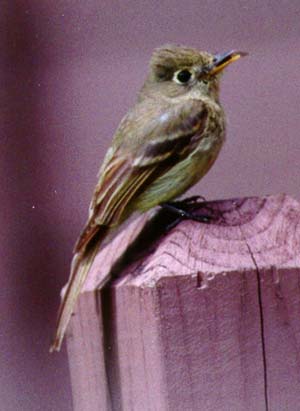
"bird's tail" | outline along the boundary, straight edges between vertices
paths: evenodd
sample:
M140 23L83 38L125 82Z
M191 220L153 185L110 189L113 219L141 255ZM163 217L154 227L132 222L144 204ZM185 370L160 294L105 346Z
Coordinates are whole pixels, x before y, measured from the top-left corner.
M57 324L54 339L50 348L50 352L59 351L71 316L73 312L77 299L83 285L94 260L99 250L101 244L108 232L109 228L104 226L101 226L97 234L83 252L79 252L75 254L72 261L71 272L69 280L59 308Z

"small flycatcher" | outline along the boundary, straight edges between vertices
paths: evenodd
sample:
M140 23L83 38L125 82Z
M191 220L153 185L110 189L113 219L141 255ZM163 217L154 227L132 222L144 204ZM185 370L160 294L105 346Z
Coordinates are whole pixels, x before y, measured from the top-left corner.
M225 116L219 101L219 87L220 75L224 68L247 53L232 51L222 54L213 55L190 48L168 45L155 50L151 58L149 74L139 94L135 105L122 120L114 136L112 143L105 156L90 206L88 221L76 244L72 264L70 278L59 309L56 332L51 351L59 350L78 296L94 259L104 238L135 211L142 212L171 200L182 194L204 176L216 160L225 139Z

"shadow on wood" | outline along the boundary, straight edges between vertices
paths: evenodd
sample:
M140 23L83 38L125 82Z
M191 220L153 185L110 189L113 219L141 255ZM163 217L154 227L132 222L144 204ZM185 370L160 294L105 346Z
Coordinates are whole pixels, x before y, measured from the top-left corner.
M296 410L299 403L300 381L299 372L300 322L299 318L300 298L300 205L294 200L284 195L221 201L187 205L196 213L215 216L209 225L190 221L174 221L175 217L163 209L154 215L144 215L135 220L99 253L82 292L69 328L67 341L75 411L109 410L162 411L268 410ZM108 274L111 279L104 290L97 291L97 286Z

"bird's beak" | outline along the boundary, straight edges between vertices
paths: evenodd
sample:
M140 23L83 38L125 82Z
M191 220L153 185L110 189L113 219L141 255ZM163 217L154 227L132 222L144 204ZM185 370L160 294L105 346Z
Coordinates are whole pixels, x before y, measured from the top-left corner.
M220 72L226 67L233 62L236 61L242 57L246 56L249 54L248 53L240 51L235 51L233 50L228 52L220 54L215 54L214 59L210 69L209 72L210 75L214 75Z

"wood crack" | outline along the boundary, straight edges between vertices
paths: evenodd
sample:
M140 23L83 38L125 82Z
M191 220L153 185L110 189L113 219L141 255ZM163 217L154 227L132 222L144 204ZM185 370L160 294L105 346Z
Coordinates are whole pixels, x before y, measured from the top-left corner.
M245 242L249 251L249 253L255 267L256 274L257 280L257 286L258 304L259 308L260 328L262 348L263 369L264 379L264 392L266 411L269 411L268 390L268 377L267 368L266 347L265 334L264 317L263 308L262 295L261 278L261 274L253 253L245 237Z

